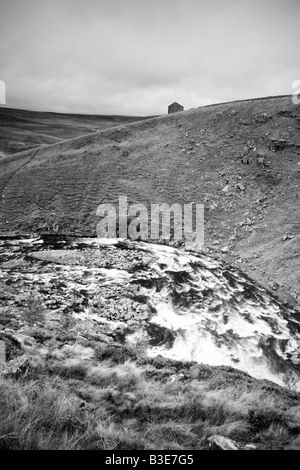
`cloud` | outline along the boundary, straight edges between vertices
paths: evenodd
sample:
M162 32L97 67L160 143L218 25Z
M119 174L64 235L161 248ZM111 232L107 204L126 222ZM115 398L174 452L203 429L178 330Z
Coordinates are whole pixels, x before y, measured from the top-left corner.
M0 79L5 81L7 86L7 106L56 111L107 114L147 115L165 113L169 102L178 101L188 108L214 102L277 94L287 94L292 92L291 85L293 81L300 78L300 70L295 51L300 38L298 23L300 5L298 0L230 1L213 0L209 2L198 0L179 1L175 0L87 0L25 0L0 0Z

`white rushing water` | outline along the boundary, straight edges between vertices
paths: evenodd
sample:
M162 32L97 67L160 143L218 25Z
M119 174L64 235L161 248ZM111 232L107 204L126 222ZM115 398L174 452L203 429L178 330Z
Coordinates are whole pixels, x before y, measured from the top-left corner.
M214 260L179 251L173 248L156 245L142 247L151 251L157 258L157 263L152 264L152 270L164 278L164 288L145 289L157 313L149 320L154 324L170 330L174 337L173 344L163 343L148 348L148 354L152 356L161 355L172 359L194 361L215 366L220 365L231 366L242 370L257 378L269 379L282 385L288 385L300 390L300 376L297 370L300 356L300 322L294 318L288 318L292 313L285 310L261 288L233 269L226 268Z

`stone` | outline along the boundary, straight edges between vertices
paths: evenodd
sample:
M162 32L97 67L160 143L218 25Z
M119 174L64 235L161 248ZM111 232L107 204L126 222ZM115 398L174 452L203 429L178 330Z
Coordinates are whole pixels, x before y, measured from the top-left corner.
M230 439L220 435L213 435L208 438L209 444L210 447L215 450L239 450L239 448L238 444L234 441Z
M287 240L295 238L294 237L294 235L287 234L283 236L282 241L286 241Z
M256 444L248 443L246 444L237 442L232 439L219 435L213 435L208 438L209 445L211 449L216 450L256 450L257 448Z
M258 447L254 444L247 444L244 446L244 450L256 450L257 448Z
M6 363L4 367L2 372L3 376L15 377L16 378L22 375L26 374L30 367L30 365L26 355L24 355L17 357L17 358Z
M240 183L237 183L236 186L236 188L240 190L241 191L245 191L245 187Z

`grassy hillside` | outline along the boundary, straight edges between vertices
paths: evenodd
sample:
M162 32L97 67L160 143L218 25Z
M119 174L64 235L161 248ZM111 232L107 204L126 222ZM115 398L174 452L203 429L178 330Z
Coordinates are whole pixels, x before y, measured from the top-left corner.
M145 119L141 117L129 116L84 115L76 114L69 114L31 111L5 108L0 108L0 157L3 156L34 148L42 144L50 144L80 136L85 134L94 132L118 125Z
M300 427L299 404L299 395L266 381L258 381L239 371L223 367L209 367L193 363L182 363L158 358L154 360L146 359L141 352L124 346L111 347L100 343L94 352L93 348L75 344L54 350L44 358L30 357L32 366L28 365L17 380L14 376L0 377L1 404L0 450L62 450L99 449L124 450L133 449L180 450L209 449L209 437L217 434L237 441L243 449L247 444L258 450L287 449L300 450L299 431Z
M205 204L205 243L207 249L243 270L285 300L299 305L300 295L300 214L299 193L300 161L300 107L293 104L290 96L284 96L215 105L138 122L21 153L0 160L0 223L2 231L50 231L57 225L60 231L81 235L94 235L97 222L96 209L100 203L117 203L119 195L127 195L130 203L178 202L182 204L194 201Z

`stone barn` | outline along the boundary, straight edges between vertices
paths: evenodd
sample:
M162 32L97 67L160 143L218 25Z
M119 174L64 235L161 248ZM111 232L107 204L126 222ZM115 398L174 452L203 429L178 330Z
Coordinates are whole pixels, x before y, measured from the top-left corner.
M184 109L184 107L179 104L180 103L175 102L173 103L172 104L168 106L168 114L174 113L176 112L183 111Z

